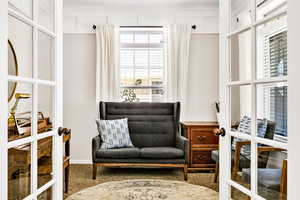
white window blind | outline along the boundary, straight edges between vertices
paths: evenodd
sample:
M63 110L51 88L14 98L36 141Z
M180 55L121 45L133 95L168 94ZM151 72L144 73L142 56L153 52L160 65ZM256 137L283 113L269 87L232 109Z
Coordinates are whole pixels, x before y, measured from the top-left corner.
M266 46L265 51L267 51L265 55L267 55L266 59L265 72L265 77L272 77L287 76L287 31L283 31L275 35L266 38ZM275 121L276 123L276 128L275 133L280 136L287 136L287 85L281 85L275 86L265 87L265 98L268 102L267 103L270 120ZM278 137L282 140L284 140L282 137Z
M165 68L164 59L165 55L164 44L164 37L163 30L159 28L152 29L142 28L125 29L121 28L120 33L120 64L121 96L124 101L157 102L164 101L165 87Z

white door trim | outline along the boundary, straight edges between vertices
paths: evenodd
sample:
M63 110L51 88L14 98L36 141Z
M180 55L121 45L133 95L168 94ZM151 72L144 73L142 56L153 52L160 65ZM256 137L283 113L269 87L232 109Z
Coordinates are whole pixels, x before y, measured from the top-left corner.
M63 199L63 156L62 137L57 135L57 128L63 125L63 93L62 89L63 83L63 25L63 1L57 0L53 0L55 3L55 31L50 30L38 23L38 0L33 0L33 19L29 18L22 14L8 7L8 0L0 1L0 66L0 110L2 114L0 116L0 140L0 164L1 162L0 181L0 199L8 199L8 193L7 177L8 167L8 149L22 144L31 143L31 194L24 199L36 199L38 195L52 187L52 199ZM7 123L8 109L7 95L8 81L14 81L33 85L32 120L32 135L26 138L9 142L7 136ZM32 27L33 41L33 77L28 77L12 76L8 75L7 63L8 19L9 15ZM42 80L38 79L38 36L39 32L43 33L54 39L55 44L55 81ZM38 99L38 85L50 86L53 90L54 109L53 124L53 130L42 134L37 134L37 123ZM46 184L39 188L37 186L38 177L37 176L38 166L37 159L37 150L38 140L47 137L53 137L53 143L52 159L53 165L53 178Z
M300 92L299 87L300 77L300 61L299 57L300 38L299 40L300 32L299 22L300 12L300 0L288 0L288 60L289 65L288 66L289 75L288 79L289 83L288 94L289 94L288 103L288 128L289 132L288 149L289 147L288 156L288 200L294 200L299 199L299 188L300 172L299 168L300 164L300 158L299 154L300 150L300 143L299 145L300 137L299 129L300 109L299 103L300 101Z
M237 86L237 87L246 85L250 88L251 86L251 117L252 121L256 121L257 115L257 100L256 96L257 90L257 85L268 83L284 83L288 82L289 94L289 105L297 106L296 102L291 103L290 99L297 99L300 103L300 98L292 95L296 93L297 89L289 86L292 85L297 85L296 78L294 80L290 78L291 74L297 74L299 79L300 70L297 67L297 73L290 70L291 66L291 59L288 60L289 76L264 79L257 78L256 69L257 58L256 55L256 30L258 26L268 22L273 19L283 16L287 14L286 10L277 13L263 19L256 20L256 0L251 0L251 23L236 30L232 31L230 29L231 17L230 10L231 0L224 0L219 1L220 15L219 23L220 39L220 55L219 60L220 70L219 68L220 108L221 112L220 119L220 126L225 128L227 132L225 137L220 137L220 184L219 188L220 194L220 199L230 199L231 193L231 186L243 192L248 195L253 199L264 199L257 194L257 144L259 143L285 149L289 149L289 152L297 147L297 145L293 146L284 143L257 137L256 123L252 123L251 130L251 135L247 135L237 132L232 132L231 129L230 114L231 110L230 95L230 88ZM230 47L229 42L231 37L245 32L246 31L251 32L251 62L251 80L245 80L231 81L230 74ZM251 190L244 187L231 179L231 136L241 138L243 138L251 141ZM289 141L293 140L290 136L297 132L297 129L292 130L290 124L292 120L290 114L291 110L291 106L288 106L288 110L289 126L288 131ZM299 119L299 111L293 118L295 124L297 124L296 119ZM281 6L287 4L284 1ZM299 33L296 38L299 40ZM288 187L290 188L292 184L291 182ZM299 63L299 59L294 58ZM288 164L290 170L291 163ZM298 106L298 111L300 110L300 106ZM297 183L295 179L293 183ZM298 50L300 45L297 45ZM295 68L300 65L295 65ZM299 141L300 137L299 136L297 141ZM289 47L289 53L291 51Z
M8 114L7 107L7 101L2 101L8 99L7 94L7 82L6 77L8 73L7 67L7 43L8 27L7 23L8 19L7 10L8 8L7 1L0 1L0 25L1 23L0 30L0 110L2 114L0 116L0 131L2 134L0 136L0 155L1 171L8 172L7 163L7 137L3 133L7 133L7 118ZM0 199L7 199L7 186L6 181L0 181ZM7 173L0 173L0 180L7 180Z

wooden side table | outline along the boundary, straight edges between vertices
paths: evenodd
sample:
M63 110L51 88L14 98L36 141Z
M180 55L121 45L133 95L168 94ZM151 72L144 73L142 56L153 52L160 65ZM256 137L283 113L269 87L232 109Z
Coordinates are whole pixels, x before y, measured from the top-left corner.
M215 170L216 164L211 158L211 151L218 149L219 143L219 137L214 135L213 130L219 127L218 122L181 122L181 129L184 135L189 141L189 151L188 168L188 172L200 171L207 170Z

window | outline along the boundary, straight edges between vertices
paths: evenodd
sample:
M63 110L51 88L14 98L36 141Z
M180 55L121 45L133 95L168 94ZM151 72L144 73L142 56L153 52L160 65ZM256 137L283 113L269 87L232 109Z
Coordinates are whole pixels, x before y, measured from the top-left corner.
M287 32L283 31L274 35L270 37L267 37L266 41L268 46L266 49L266 53L268 61L268 65L265 65L265 76L273 77L286 76L287 74ZM265 98L269 100L268 107L269 115L271 120L276 122L276 127L275 134L281 136L287 136L287 85L276 85L278 86L266 87L265 90L265 95L269 96Z
M164 45L164 36L162 28L134 28L130 29L126 28L121 28L120 33L120 63L121 97L123 101L134 102L157 102L164 101L165 87L165 69L164 58L165 54Z

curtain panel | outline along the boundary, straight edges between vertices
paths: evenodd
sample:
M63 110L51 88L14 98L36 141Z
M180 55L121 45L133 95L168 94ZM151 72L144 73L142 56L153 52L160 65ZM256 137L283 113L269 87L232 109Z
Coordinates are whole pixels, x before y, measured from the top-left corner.
M96 34L97 49L96 74L96 102L97 106L100 101L120 101L120 92L119 85L120 81L119 74L119 27L114 25L97 25Z
M165 31L166 31L167 47L166 72L167 70L166 77L167 84L166 93L166 97L167 101L177 101L181 102L181 121L186 119L187 86L188 81L189 63L190 44L191 36L191 25L179 24L170 24L172 25L167 25Z

